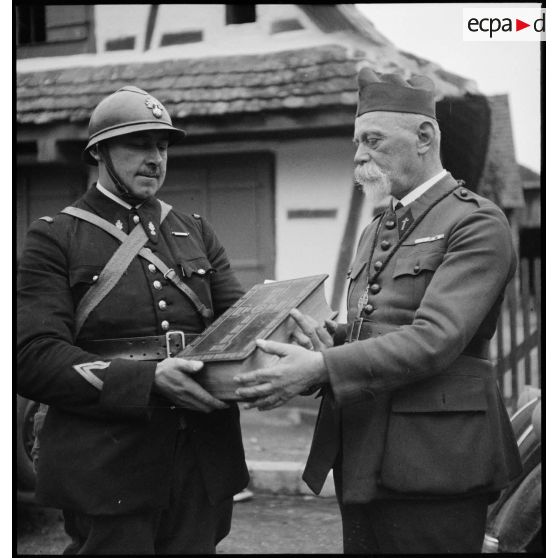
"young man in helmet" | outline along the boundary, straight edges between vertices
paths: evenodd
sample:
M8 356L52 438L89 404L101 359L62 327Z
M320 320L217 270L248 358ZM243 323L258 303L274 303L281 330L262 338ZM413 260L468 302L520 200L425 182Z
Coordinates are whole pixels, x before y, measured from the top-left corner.
M18 393L49 406L39 438L36 497L40 503L63 509L66 530L71 538L66 554L149 554L214 553L217 543L229 532L233 498L248 482L237 406L217 400L194 380L203 363L174 357L183 346L240 297L243 291L231 270L226 253L210 226L201 216L180 214L155 197L165 180L168 145L185 134L174 126L164 106L144 91L130 85L102 100L92 114L84 160L99 167L99 180L77 202L54 217L41 219L31 225L20 264L18 291Z

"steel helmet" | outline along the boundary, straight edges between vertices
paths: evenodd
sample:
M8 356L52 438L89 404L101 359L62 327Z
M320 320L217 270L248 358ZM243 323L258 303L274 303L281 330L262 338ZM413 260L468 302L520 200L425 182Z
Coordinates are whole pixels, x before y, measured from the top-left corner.
M173 126L169 113L159 101L145 91L133 86L125 86L101 101L94 110L91 116L89 124L89 141L82 154L85 162L97 166L97 162L89 153L90 148L104 140L131 133L147 130L169 130L169 143L173 143L185 137L185 132Z

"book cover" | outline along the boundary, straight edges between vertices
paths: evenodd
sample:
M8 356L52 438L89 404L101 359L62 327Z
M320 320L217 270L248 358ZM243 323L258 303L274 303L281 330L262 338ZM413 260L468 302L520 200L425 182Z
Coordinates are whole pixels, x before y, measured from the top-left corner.
M319 275L259 284L253 287L183 350L177 356L184 358L204 361L204 368L194 377L202 386L216 397L223 400L234 400L238 399L234 392L238 386L233 380L235 374L269 366L279 358L268 354L257 347L255 343L256 339L269 339L286 343L297 325L288 313L293 307L321 322L334 315L325 298L324 283L328 275Z

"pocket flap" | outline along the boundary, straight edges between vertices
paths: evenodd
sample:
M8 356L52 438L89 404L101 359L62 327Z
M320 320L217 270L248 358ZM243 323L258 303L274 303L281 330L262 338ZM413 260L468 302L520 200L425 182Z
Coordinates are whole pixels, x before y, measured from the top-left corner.
M365 266L367 264L367 260L361 260L353 263L353 265L348 269L347 273L347 277L353 280L358 276Z
M484 381L482 377L452 375L436 376L393 393L391 408L392 412L399 413L443 412L452 411L487 411L487 402Z
M180 265L181 269L185 277L189 278L193 275L197 276L202 277L208 274L215 273L216 270L211 265L207 258L203 257L193 258L195 259L185 260L181 260Z
M437 269L443 259L444 253L442 252L420 252L404 258L400 258L396 261L393 276L393 278L404 275L417 275L425 270L433 271Z

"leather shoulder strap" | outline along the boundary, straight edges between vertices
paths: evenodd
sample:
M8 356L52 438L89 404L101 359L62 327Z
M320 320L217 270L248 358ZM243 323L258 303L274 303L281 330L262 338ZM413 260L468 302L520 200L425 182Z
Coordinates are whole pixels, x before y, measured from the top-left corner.
M158 200L160 204L161 208L161 212L160 223L162 223L168 214L172 209L172 206L161 200Z
M128 236L114 225L105 219L89 211L72 206L69 206L60 211L63 213L68 214L86 221L100 228L118 239L122 241ZM161 207L160 223L162 223L168 214L172 209L171 205L158 199Z
M95 214L86 210L71 206L69 206L60 211L61 213L68 214L90 223L100 228L109 234L113 236L122 242L127 238L127 235L110 222Z
M75 315L75 336L77 336L87 318L92 311L107 295L112 290L143 246L147 241L147 236L141 224L138 224L129 235L125 235L125 239L109 260L99 275L98 279L88 290L79 302Z

